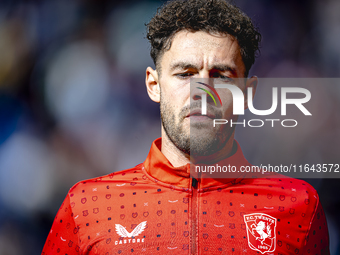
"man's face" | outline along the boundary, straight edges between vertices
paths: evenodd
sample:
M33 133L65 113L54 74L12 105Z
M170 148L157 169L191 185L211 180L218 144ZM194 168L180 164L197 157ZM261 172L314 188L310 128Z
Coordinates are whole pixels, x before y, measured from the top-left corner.
M165 52L161 59L160 65L161 69L158 76L161 94L160 101L162 124L166 134L175 146L182 151L193 156L205 156L210 155L223 148L225 144L234 133L234 129L227 125L219 125L213 128L213 119L232 119L236 122L237 116L232 116L232 97L230 91L226 89L216 89L222 100L222 105L215 106L209 99L207 102L207 115L201 115L201 90L190 91L190 78L220 78L222 81L230 78L234 80L236 85L245 90L246 84L243 79L236 79L244 77L245 67L240 54L240 49L237 41L230 35L209 34L205 32L196 32L180 31L173 38L170 49Z

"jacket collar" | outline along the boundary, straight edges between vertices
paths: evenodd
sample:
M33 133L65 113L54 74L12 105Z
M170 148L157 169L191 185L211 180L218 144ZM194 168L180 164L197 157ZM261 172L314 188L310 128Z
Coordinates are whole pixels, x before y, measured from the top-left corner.
M190 169L195 172L196 166L189 164L179 167L174 167L163 154L160 149L161 147L161 138L158 138L153 142L149 153L143 165L147 175L157 182L174 187L185 188L191 188L192 184L192 179L190 175ZM234 173L223 173L219 175L212 175L208 173L201 173L201 178L197 178L198 182L198 189L203 189L228 185L229 186L239 182L244 178L244 174L239 172ZM245 158L241 149L237 141L234 140L237 146L237 150L233 155L217 163L220 166L235 166L238 171L241 166L250 166L249 162ZM217 178L226 176L228 178ZM200 165L204 170L204 165Z

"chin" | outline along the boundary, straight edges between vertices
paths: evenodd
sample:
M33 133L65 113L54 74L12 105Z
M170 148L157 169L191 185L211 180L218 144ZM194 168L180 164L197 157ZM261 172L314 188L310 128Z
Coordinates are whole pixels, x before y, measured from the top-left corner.
M215 136L210 136L206 134L202 136L198 135L191 135L190 138L190 156L194 157L203 156L208 156L213 154L220 150L223 145L223 141L222 141Z
M194 157L205 156L209 156L223 149L231 135L233 131L229 129L217 130L212 128L210 129L200 129L192 128L190 131L190 156Z

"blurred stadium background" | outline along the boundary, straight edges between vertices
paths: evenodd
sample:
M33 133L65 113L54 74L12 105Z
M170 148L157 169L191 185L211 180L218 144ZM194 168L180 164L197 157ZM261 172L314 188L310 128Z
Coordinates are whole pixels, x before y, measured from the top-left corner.
M148 153L152 141L160 135L159 107L150 101L145 90L144 80L145 68L152 64L144 27L162 1L66 0L0 0L0 255L40 254L54 217L69 188L78 181L131 167L143 161ZM340 2L336 0L235 0L236 4L254 20L263 35L261 55L250 72L260 77L340 77ZM333 86L312 95L318 97L320 112L327 112L321 125L303 131L305 139L296 140L280 139L280 134L270 133L277 138L276 150L266 144L266 136L253 136L250 132L238 131L237 136L249 161L253 163L260 161L269 155L282 155L302 158L307 164L309 159L316 159L321 163L339 163L340 120L339 116L340 102L340 87ZM327 216L330 231L332 254L340 254L339 235L340 184L339 179L308 179L318 191Z

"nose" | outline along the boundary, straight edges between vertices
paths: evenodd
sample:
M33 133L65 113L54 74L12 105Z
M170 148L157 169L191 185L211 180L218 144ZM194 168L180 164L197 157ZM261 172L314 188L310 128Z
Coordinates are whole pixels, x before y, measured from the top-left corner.
M209 79L199 78L195 78L197 79L192 79L190 86L191 94L191 99L195 101L202 100L207 101L207 94L208 88L204 85L209 83Z
M202 115L207 115L207 111L208 105L216 107L220 107L220 100L219 96L213 86L213 84L210 85L209 83L213 83L213 79L193 79L190 86L191 88L191 105L196 106L200 103L201 107L201 111Z
M199 100L206 99L206 95L207 93L201 88L203 87L199 85L201 84L194 84L191 88L191 96L192 100L196 100L195 101Z
M192 99L195 100L202 100L202 104L204 100L204 102L207 102L207 91L209 91L208 87L206 85L210 84L211 82L209 70L208 70L204 68L201 71L200 69L198 76L199 78L193 80L193 83L195 84L191 84L192 95ZM212 84L211 84L212 86L214 85Z
M191 99L196 101L198 100L202 100L202 104L205 103L211 104L215 106L217 106L222 103L221 102L220 98L217 92L214 88L213 81L213 79L193 79L190 86L191 92Z
M209 70L208 70L204 68L205 69L203 69L199 71L199 76L197 76L201 79L203 79L207 82L209 82L208 80L210 77L211 79L210 74Z

